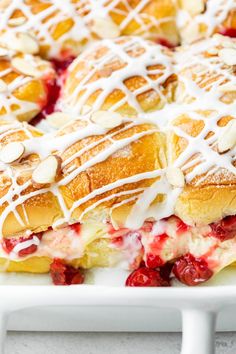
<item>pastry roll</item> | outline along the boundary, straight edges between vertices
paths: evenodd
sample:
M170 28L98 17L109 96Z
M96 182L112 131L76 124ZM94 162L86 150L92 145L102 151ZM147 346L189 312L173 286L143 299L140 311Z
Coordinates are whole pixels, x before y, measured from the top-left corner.
M176 24L176 6L175 1L169 0L140 0L142 1L122 0L104 0L100 1L92 0L87 0L85 8L88 12L84 18L91 32L93 37L102 39L103 38L113 38L118 36L116 35L130 35L141 36L147 39L158 41L160 41L170 46L179 44L179 37Z
M47 104L49 92L48 88L50 84L55 78L55 71L50 63L30 54L17 53L9 50L3 47L0 47L0 115L0 119L12 120L17 119L21 121L29 121L39 113L43 107Z
M68 70L62 92L61 99L58 105L58 109L75 114L83 113L87 110L112 110L130 116L134 116L140 113L155 111L163 107L166 103L172 99L172 90L174 85L175 79L173 68L173 53L166 48L137 37L123 37L113 40L104 40L97 43L92 46L78 57L71 65Z
M17 33L29 33L38 44L38 51L42 57L65 60L69 57L77 56L85 46L86 44L98 39L109 38L114 38L125 35L132 35L143 36L150 39L163 41L171 46L179 43L177 27L175 22L176 8L171 0L151 0L133 1L127 0L123 1L105 0L65 0L61 1L51 0L1 0L0 5L0 15L1 19L0 30L1 37L0 42L3 41L11 47L14 45L14 38Z
M236 2L229 0L178 0L180 9L177 18L178 25L180 32L182 43L190 43L200 39L206 38L211 36L217 32L232 37L236 37Z
M11 48L17 46L15 36L21 34L30 34L31 38L38 44L33 53L39 53L42 57L50 58L65 59L69 57L74 56L80 52L82 47L86 44L89 38L89 32L79 13L80 9L83 5L83 1L79 0L74 1L70 0L57 1L55 0L0 0L0 15L1 19L0 28L0 43L4 42Z
M166 163L165 138L154 125L135 122L129 119L123 119L120 115L111 113L101 115L94 115L69 123L66 127L50 136L44 135L31 126L20 123L2 123L0 133L1 186L0 190L1 202L1 234L3 235L1 257L2 265L7 271L47 272L54 258L58 258L76 267L89 268L97 266L111 266L123 262L128 269L137 268L141 260L143 250L139 233L124 226L129 210L133 209L135 203L147 189L156 183L162 184L162 169ZM140 213L138 229L142 230L146 215ZM160 196L156 191L152 198L157 203L163 199L161 190ZM137 222L137 213L134 217L130 213L130 225ZM155 211L149 210L150 216Z

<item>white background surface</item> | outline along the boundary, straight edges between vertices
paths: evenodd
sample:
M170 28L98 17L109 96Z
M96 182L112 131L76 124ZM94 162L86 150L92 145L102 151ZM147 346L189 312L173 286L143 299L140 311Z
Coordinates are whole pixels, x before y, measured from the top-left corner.
M6 354L56 354L119 354L179 354L181 346L181 334L155 333L146 334L142 333L46 333L8 332L6 347ZM216 337L216 342L217 354L236 354L236 333L219 333Z

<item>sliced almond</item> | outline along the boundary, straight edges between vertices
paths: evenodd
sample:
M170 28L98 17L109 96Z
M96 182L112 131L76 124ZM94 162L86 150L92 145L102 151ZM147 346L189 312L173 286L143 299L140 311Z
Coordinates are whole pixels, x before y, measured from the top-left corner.
M191 43L201 38L202 36L202 35L200 31L199 24L194 22L190 23L182 29L181 35L183 40L183 44L186 44Z
M8 48L18 52L21 52L27 54L37 54L39 50L39 45L36 39L28 33L23 32L21 33L17 33L17 34L13 36L12 34L11 39L12 40L7 41L6 45Z
M45 160L41 161L32 174L32 182L38 185L42 185L47 184L54 183L60 172L61 168L61 159L60 157L53 155L49 155Z
M92 30L95 34L101 38L115 38L119 36L120 34L120 30L118 26L109 18L97 17L93 22L92 26Z
M181 169L180 168L172 167L168 167L166 172L166 176L168 181L172 186L182 188L180 187L184 187L185 183L185 178L183 173Z
M86 114L90 112L91 110L91 106L85 105L81 108L81 114L85 115Z
M110 129L114 128L122 124L122 117L119 113L115 112L105 111L100 110L102 111L98 111L92 114L91 119L94 123L99 125L103 127L103 128Z
M50 126L57 129L62 127L66 124L71 120L71 116L62 112L56 112L51 114L46 117L47 121L48 122Z
M234 40L231 39L233 38L231 38L217 33L213 35L213 38L217 40L218 44L219 44L225 48L235 48L236 46L236 44Z
M11 26L19 26L25 23L26 22L26 18L24 17L15 17L17 18L12 18L8 20L8 24Z
M219 137L218 142L218 151L221 153L227 152L229 150L233 148L236 144L236 120L234 119L230 121L225 128L221 136Z
M231 66L234 65L236 65L236 49L230 48L225 48L219 51L219 56L224 63Z
M0 3L0 9L4 9L8 7L10 4L12 0L1 0Z
M34 77L38 77L42 74L41 73L39 70L26 60L22 58L14 58L12 61L12 67L17 71L22 74L23 74Z
M219 87L219 91L224 92L222 93L231 92L235 92L236 90L236 84L228 83L225 84L220 86Z
M182 6L184 10L185 10L193 16L200 14L203 12L205 7L204 0L182 0Z
M7 49L3 48L0 47L0 57L4 57L9 55L9 51Z
M0 93L2 93L7 92L8 88L7 84L1 79L0 80Z
M14 162L21 158L24 153L25 149L24 145L20 142L11 142L3 147L0 151L0 160L5 163L9 164Z

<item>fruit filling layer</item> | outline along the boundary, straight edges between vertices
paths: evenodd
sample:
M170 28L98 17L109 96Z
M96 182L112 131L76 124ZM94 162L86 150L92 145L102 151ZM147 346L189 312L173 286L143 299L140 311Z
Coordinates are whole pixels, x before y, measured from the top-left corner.
M7 238L3 239L0 257L18 262L31 257L48 257L54 261L51 271L54 280L54 268L58 269L60 263L60 269L64 275L61 279L65 279L66 266L70 267L68 271L73 273L72 268L111 267L119 267L133 272L127 280L127 286L164 286L169 284L169 276L173 276L186 285L196 285L210 279L212 275L231 263L235 261L236 247L236 216L229 216L216 223L205 226L188 226L176 216L173 216L156 222L146 222L139 230L131 230L126 228L114 229L110 223L75 224L56 230L52 230L27 236ZM153 276L158 273L157 279L153 280ZM163 281L158 280L160 276ZM66 284L70 281L64 280Z

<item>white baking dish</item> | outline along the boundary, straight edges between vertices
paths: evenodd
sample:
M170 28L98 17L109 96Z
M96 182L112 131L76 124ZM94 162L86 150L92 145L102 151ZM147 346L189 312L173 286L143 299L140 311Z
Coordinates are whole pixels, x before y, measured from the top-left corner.
M182 312L183 326L183 337L182 354L214 354L214 335L216 319L218 315L217 330L236 330L236 321L234 307L236 307L236 267L225 270L212 281L200 287L190 288L179 286L168 288L126 288L121 285L126 274L120 274L118 270L116 276L112 277L113 281L110 286L98 285L106 282L107 271L97 271L94 281L96 285L84 285L65 287L50 286L48 276L1 275L0 296L1 300L0 307L1 338L2 348L1 354L4 352L4 342L6 329L15 330L74 331L177 331L181 329L180 314ZM115 277L119 281L114 283ZM21 285L26 283L31 285Z

